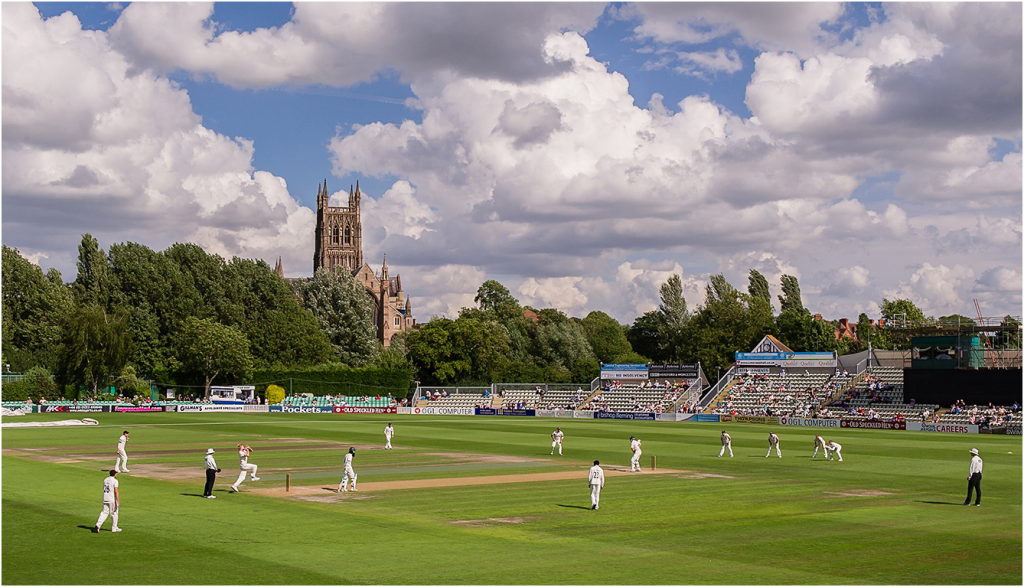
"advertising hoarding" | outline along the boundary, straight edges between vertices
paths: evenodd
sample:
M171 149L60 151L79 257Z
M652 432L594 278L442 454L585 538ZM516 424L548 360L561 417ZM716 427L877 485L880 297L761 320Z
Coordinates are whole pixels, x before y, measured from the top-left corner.
M784 417L780 417L779 420L780 425L793 426L840 428L840 420L836 419L814 418Z
M768 367L774 366L781 367L833 367L837 365L835 355L831 353L792 353L778 352L756 353L744 353L736 352L735 357L737 365L743 367L755 366Z
M601 364L600 378L604 380L644 380L648 379L648 364Z
M659 377L676 378L694 378L698 377L698 364L694 363L673 363L671 364L651 364L649 368L649 378Z

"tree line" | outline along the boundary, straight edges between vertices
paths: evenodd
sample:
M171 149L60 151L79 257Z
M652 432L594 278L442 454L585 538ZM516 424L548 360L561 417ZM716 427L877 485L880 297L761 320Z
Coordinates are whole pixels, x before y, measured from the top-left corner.
M297 368L334 364L352 367L410 368L403 352L384 352L376 337L373 302L350 275L322 271L293 285L278 276L264 261L233 257L229 262L193 244L175 244L159 253L134 242L115 244L105 253L91 235L85 233L78 248L77 279L67 284L55 268L45 273L16 250L3 245L2 270L3 302L2 356L6 369L50 378L66 395L93 394L110 385L148 392L147 380L172 385L203 385L208 393L210 384L242 382L256 369Z
M748 351L769 333L795 351L858 352L871 343L878 349L907 344L908 340L896 330L879 328L863 312L857 320L857 338L836 338L837 322L818 319L803 305L798 278L783 274L777 312L766 277L751 269L745 291L731 285L722 274L710 276L703 303L692 310L687 305L680 276L672 275L660 288L659 307L624 325L600 310L578 319L555 309L524 306L501 283L488 279L478 288L474 307L463 308L455 319L435 317L418 328L395 336L386 350L376 339L374 302L350 274L319 271L311 278L283 280L264 261L211 255L195 244L175 244L160 252L132 242L114 244L105 253L91 235L85 233L78 248L77 279L67 284L55 268L44 272L14 249L3 246L2 359L9 370L29 373L36 389L46 381L61 395L94 394L109 385L148 394L148 381L171 385L203 385L244 382L251 374L303 370L341 373L334 367L371 368L408 373L408 377L383 374L386 380L416 379L427 385L485 385L495 382L588 382L599 374L600 363L700 362L708 375L732 364L735 351ZM910 299L883 300L878 309L882 319L915 322L927 317ZM943 317L971 323L965 316Z

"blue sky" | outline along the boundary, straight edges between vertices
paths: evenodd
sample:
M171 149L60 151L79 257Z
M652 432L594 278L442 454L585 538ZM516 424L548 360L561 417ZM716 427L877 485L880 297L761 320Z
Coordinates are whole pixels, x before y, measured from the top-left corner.
M970 313L976 297L987 314L1021 314L1021 17L1020 4L539 4L312 4L238 3L196 4L41 3L4 7L3 242L71 280L80 233L92 232L104 246L130 239L157 249L187 239L219 254L283 260L288 275L310 274L316 188L326 178L333 193L358 180L368 199L363 214L366 258L374 264L387 252L392 273L400 270L419 319L458 312L485 278L499 277L525 304L558 307L575 316L602 309L625 323L657 305L657 287L672 273L682 274L690 306L701 303L708 276L720 272L743 289L750 268L766 274L775 289L782 274L799 276L807 307L831 318L875 315L881 298L910 297L930 314Z

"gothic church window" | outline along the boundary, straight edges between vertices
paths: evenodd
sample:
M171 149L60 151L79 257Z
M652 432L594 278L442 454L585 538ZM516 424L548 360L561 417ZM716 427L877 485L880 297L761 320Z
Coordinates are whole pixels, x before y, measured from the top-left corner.
M346 226L344 234L344 241L346 245L352 244L351 243L351 231L350 227Z
M339 228L336 226L332 228L332 243L334 244L338 244L339 242Z

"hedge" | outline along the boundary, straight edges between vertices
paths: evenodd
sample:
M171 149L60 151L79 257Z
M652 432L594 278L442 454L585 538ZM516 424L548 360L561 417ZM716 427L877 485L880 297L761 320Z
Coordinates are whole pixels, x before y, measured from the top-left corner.
M261 386L275 384L294 394L310 393L316 396L330 395L369 396L390 394L397 398L407 397L414 382L414 373L410 370L371 367L357 368L339 365L323 365L301 369L258 369L253 371L250 384Z

